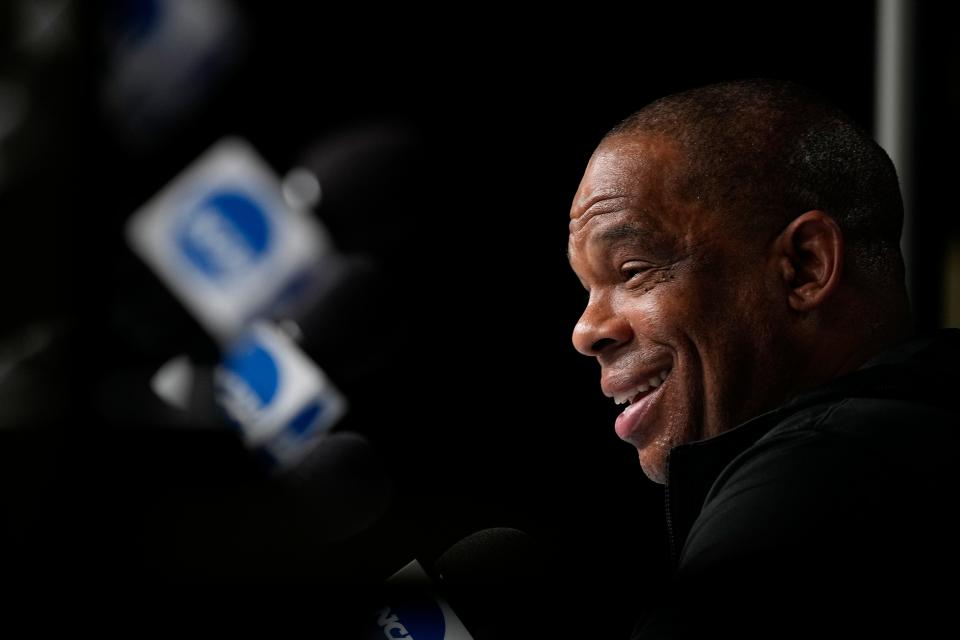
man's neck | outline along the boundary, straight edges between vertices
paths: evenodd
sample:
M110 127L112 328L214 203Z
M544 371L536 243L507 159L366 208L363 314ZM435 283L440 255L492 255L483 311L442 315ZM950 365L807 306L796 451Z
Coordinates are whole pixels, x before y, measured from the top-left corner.
M824 367L819 369L818 385L856 371L869 361L890 348L911 338L915 333L908 314L900 318L861 324L859 330L845 336L841 335L824 344L818 355ZM812 367L817 367L818 363L814 362Z

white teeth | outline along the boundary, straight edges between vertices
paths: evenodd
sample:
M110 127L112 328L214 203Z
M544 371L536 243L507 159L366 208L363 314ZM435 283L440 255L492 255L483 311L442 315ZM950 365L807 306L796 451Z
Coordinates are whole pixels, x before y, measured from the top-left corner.
M656 388L661 385L668 375L671 370L664 370L648 379L648 384L641 384L633 389L621 394L614 395L614 400L617 405L627 404L635 397L639 394L645 393L651 389Z

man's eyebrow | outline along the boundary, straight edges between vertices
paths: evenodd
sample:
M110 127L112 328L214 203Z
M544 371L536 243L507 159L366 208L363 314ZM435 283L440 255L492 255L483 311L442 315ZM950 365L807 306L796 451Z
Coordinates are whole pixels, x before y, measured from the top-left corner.
M662 245L662 230L634 222L627 222L614 225L600 231L589 240L590 244L599 244L607 248L613 247L622 244L633 244L649 250L654 250ZM568 245L567 254L568 262L570 259L570 251Z
M627 222L606 228L593 237L591 241L607 245L612 245L619 244L623 242L631 242L642 241L650 235L650 231L642 225L632 222Z
M599 244L608 249L620 245L629 244L650 252L660 253L664 248L666 237L664 230L655 224L643 224L633 221L614 225L600 231L590 240L591 244Z

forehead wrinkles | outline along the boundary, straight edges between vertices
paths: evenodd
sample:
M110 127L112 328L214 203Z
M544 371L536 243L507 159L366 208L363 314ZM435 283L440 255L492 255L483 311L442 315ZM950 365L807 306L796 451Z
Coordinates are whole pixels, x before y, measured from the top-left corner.
M601 220L627 212L635 208L637 199L622 195L608 195L602 194L588 201L588 205L581 215L570 220L569 227L571 236L583 231L592 221ZM591 227L602 222L595 222Z
M673 144L660 138L615 139L602 144L591 158L574 200L570 215L570 232L574 233L583 227L593 215L629 207L638 211L668 213L665 203L680 201L681 165L678 154Z

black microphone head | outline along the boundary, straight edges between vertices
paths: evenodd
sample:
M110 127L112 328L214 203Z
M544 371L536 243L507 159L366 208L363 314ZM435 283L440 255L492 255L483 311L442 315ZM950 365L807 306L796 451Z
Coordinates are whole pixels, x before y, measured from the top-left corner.
M450 585L484 585L493 586L518 580L533 580L542 574L542 552L529 535L517 529L505 527L484 529L469 535L448 548L435 562L434 568L441 580Z
M306 149L300 165L314 175L319 183L321 195L317 213L341 249L350 252L371 252L379 256L405 256L407 242L398 242L398 238L411 238L411 229L422 226L427 207L421 193L428 157L422 134L413 126L395 122L372 121L353 124L329 133ZM408 222L412 214L421 221L417 226Z
M393 488L380 458L370 441L359 433L344 431L326 435L297 466L280 476L281 482L301 512L309 515L303 523L315 531L315 539L330 541L342 540L366 530L385 514L393 494Z
M435 561L434 570L439 576L442 591L476 640L494 639L505 640L538 637L538 633L543 632L541 615L544 606L552 600L550 570L547 555L531 536L517 529L501 527L482 530L468 536L453 545Z
M299 341L301 348L336 382L342 391L352 398L350 385L357 381L369 384L371 375L382 374L381 370L391 355L386 349L394 340L396 331L384 325L383 318L396 306L391 304L387 287L395 286L376 259L366 254L341 254L324 262L322 281L310 300L290 318L296 322L301 334ZM371 341L370 336L383 335L386 330L392 334L382 341Z

